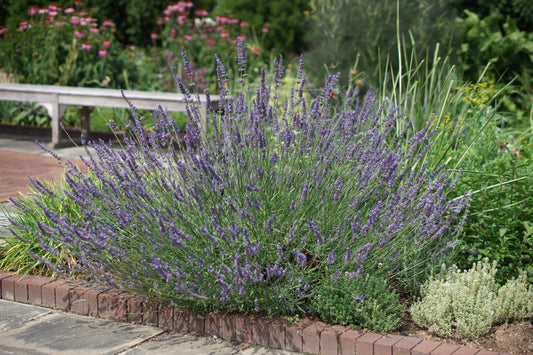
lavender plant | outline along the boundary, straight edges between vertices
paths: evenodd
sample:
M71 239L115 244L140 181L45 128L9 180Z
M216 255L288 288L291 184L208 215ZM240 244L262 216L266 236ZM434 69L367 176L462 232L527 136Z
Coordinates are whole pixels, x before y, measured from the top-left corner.
M111 143L87 142L94 150L84 162L91 174L85 175L72 163L66 174L65 197L79 207L80 215L60 214L39 201L61 197L55 192L35 183L41 194L35 202L52 223L37 223L37 228L19 224L15 227L34 234L44 250L55 253L52 243L58 241L76 258L76 262L52 263L40 258L57 272L80 271L104 283L206 310L213 309L287 315L308 312L316 287L324 280L336 280L342 275L352 278L371 276L407 281L415 273L440 264L442 257L455 242L453 234L467 203L467 196L450 201L445 196L455 185L443 167L430 172L420 162L431 142L430 122L405 144L401 135L395 135L396 121L405 114L380 104L372 91L360 98L355 94L347 97L343 110L332 110L330 93L335 90L340 76L330 76L317 98L308 99L302 94L306 79L302 60L296 83L287 101L278 99L283 71L282 59L277 60L274 81L268 84L264 68L260 85L254 89L247 85L245 51L241 42L238 61L242 91L228 93L226 69L216 57L220 95L218 107L212 107L208 96L208 130L203 129L192 81L185 83L175 74L176 83L188 100L190 118L183 141L171 115L162 107L154 114L154 126L150 135L143 130L142 119L133 107L134 120L129 124L133 136L124 137L124 145L117 150ZM184 67L189 66L184 54Z

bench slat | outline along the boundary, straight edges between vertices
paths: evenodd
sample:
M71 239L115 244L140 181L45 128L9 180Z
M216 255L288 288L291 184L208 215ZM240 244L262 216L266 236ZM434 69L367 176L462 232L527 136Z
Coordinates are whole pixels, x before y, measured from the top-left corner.
M35 102L41 104L46 107L52 119L52 147L60 145L60 133L59 120L66 108L70 106L99 107L129 108L129 103L123 98L121 90L114 89L56 86L44 85L0 83L0 100ZM148 92L131 90L123 92L127 99L138 109L156 110L159 105L169 111L186 112L185 98L182 94L163 92ZM199 99L203 129L205 130L206 124L207 110L205 106L206 96L200 94ZM215 106L218 102L219 96L211 96L211 101ZM191 99L196 100L196 94Z

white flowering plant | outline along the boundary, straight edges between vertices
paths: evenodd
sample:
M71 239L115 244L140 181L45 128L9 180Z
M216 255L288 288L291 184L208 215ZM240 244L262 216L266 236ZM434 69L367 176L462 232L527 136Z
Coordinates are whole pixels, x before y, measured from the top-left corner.
M495 282L496 268L496 262L491 263L486 258L483 263L475 263L470 270L461 271L455 265L449 268L443 267L439 276L431 279L421 286L421 299L411 306L410 311L412 318L416 324L442 336L451 335L455 332L462 337L470 339L475 339L489 332L492 326L507 321L521 320L533 317L533 286L527 284L527 278L525 274L509 281L501 287Z

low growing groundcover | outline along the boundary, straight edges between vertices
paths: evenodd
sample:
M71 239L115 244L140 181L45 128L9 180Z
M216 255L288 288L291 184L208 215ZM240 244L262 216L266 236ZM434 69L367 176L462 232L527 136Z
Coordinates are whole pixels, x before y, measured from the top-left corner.
M454 235L463 223L469 194L450 200L446 195L455 188L459 175L443 166L429 170L425 160L433 135L431 117L422 129L413 131L408 124L398 132L398 121L409 120L409 114L378 100L375 92L349 92L340 106L332 98L340 77L333 74L314 99L304 92L306 78L301 61L295 87L282 96L283 59L276 60L273 82L268 83L264 69L257 89L246 85L246 52L240 43L238 62L242 84L239 92L228 92L226 69L217 56L220 107L209 110L207 131L200 127L200 112L194 102L194 84L186 84L175 74L178 87L189 101L189 120L183 140L174 119L162 108L153 117L153 130L148 134L143 128L143 119L133 107L132 136L126 136L119 150L110 143L87 142L96 151L83 161L89 173L83 173L73 164L68 165L63 186L57 189L37 180L32 183L39 195L13 201L21 213L12 220L17 238L32 247L30 254L55 272L68 275L80 272L98 281L167 302L188 306L198 312L218 311L256 313L288 317L316 313L326 320L377 331L397 329L403 309L391 285L400 285L416 294L421 276L439 268L456 241ZM185 65L188 69L187 55L183 53Z

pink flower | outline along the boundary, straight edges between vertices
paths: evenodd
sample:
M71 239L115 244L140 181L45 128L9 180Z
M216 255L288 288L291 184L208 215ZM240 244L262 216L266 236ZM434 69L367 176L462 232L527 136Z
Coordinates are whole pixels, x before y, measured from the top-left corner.
M172 28L171 31L171 38L176 38L177 34L177 33L176 29Z
M75 16L72 16L71 19L72 24L75 25L75 26L80 24L80 20L79 17Z
M100 57L104 57L107 56L107 50L105 49L100 49L98 53Z
M64 27L65 24L64 23L60 21L56 21L55 24L56 27Z
M32 16L38 13L39 9L38 6L35 6L31 7L28 11L28 15L31 16Z
M19 22L19 25L18 30L23 30L28 28L28 23L26 21L23 21Z
M82 45L82 47L81 45L82 50L89 51L93 48L92 47L88 41L85 41Z
M268 33L269 31L270 30L266 27L262 28L262 30L263 33Z
M75 12L74 8L70 7L68 9L67 7L64 11L65 15L66 14L74 13Z
M48 13L48 9L45 7L44 7L38 10L39 15L40 14L44 14Z
M185 34L184 39L189 40L189 41L194 39L195 38L191 35L186 35Z
M254 46L252 49L252 53L255 55L259 55L260 53L260 52L258 48Z
M99 32L98 28L92 27L90 30L91 33L98 34Z
M0 25L0 35L1 35L9 30L3 26Z
M157 38L157 33L156 31L152 31L151 35L150 36L152 40L153 38L153 40Z
M156 22L157 25L162 25L164 22L163 18L159 17Z
M111 43L110 42L109 40L103 40L102 44L105 48L109 48Z
M221 31L220 37L223 38L227 38L229 37L229 33L227 31L223 31L222 33Z
M187 17L182 15L183 16L179 16L177 20L179 25L182 25L186 23L187 21Z
M216 42L217 41L213 38L212 38L206 41L207 46L208 45L214 45Z
M85 36L85 35L84 31L78 30L80 31L75 31L75 36L78 38L84 38Z
M215 17L216 22L220 24L225 24L230 22L228 21L230 21L228 17L223 15L222 15Z
M52 11L61 11L62 9L56 4L50 4L48 7L49 10Z
M203 33L201 33L200 36L201 39L207 39L208 38L207 34Z
M240 27L243 28L248 27L248 25L246 21L242 21L240 24Z
M185 4L187 8L190 8L194 6L194 4L193 3L189 1L190 2L188 2Z
M78 0L75 2L75 6L83 5L82 4L82 2Z
M85 10L81 10L79 13L80 16L87 16L88 15L86 11Z
M198 9L194 10L195 15L199 17L204 17L208 16L208 12L204 9Z
M49 12L49 16L53 16L52 17L57 15L57 11L53 10L50 10Z
M237 19L231 19L231 24L239 24L240 21Z
M112 21L110 19L106 19L102 24L103 27L107 27L112 26L114 25Z

